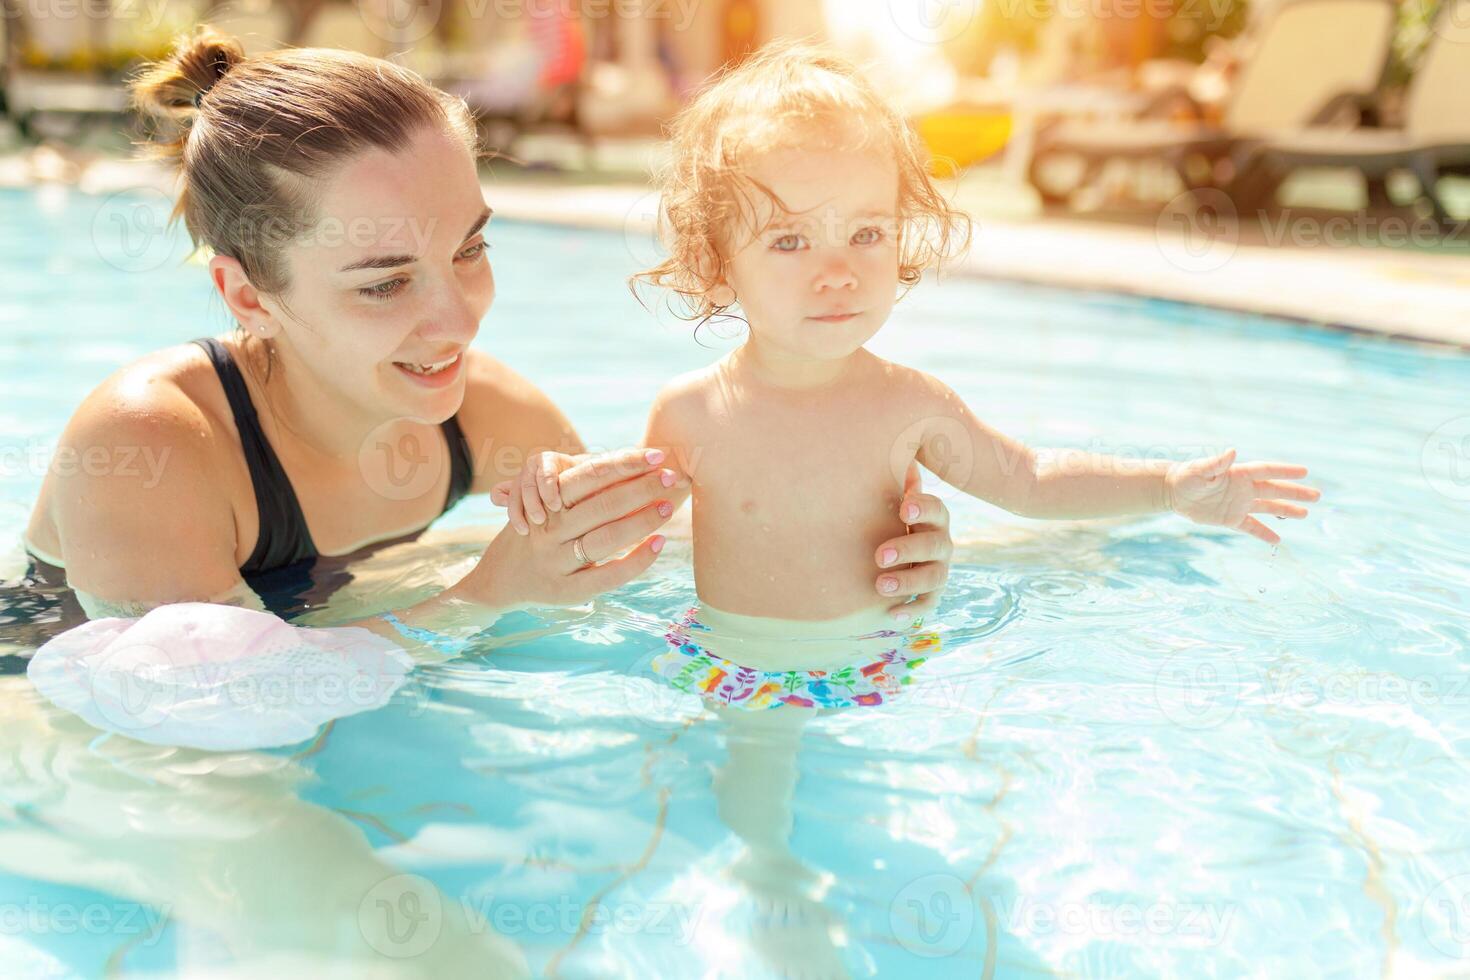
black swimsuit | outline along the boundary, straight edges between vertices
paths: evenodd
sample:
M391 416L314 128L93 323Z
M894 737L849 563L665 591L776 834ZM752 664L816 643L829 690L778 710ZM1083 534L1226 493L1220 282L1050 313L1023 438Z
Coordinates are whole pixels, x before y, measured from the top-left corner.
M254 489L259 518L259 535L252 553L240 569L242 577L266 572L318 556L298 500L287 475L261 429L256 412L240 372L229 352L219 340L207 337L193 341L206 351L218 375L230 405ZM473 479L472 456L455 415L441 423L449 448L451 467L450 483L441 515L468 493Z
M269 610L287 619L322 602L353 578L348 565L373 550L416 537L421 531L376 543L347 556L320 556L311 536L294 489L263 432L240 371L226 347L213 337L194 340L208 354L228 399L252 481L259 518L258 538L252 553L240 569L241 576L262 599ZM0 583L0 640L34 648L56 634L88 620L66 582L65 571L28 552L29 565L21 581ZM442 512L450 509L469 492L473 479L472 456L456 416L440 423L448 445L451 467L449 486ZM0 655L0 674L23 671L22 659Z

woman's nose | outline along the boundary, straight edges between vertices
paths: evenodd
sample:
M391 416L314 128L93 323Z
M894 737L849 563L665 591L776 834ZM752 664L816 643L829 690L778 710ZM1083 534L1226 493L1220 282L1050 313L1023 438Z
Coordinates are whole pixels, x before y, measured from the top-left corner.
M428 337L467 345L477 333L482 312L476 297L471 295L460 284L452 284L446 289L443 299L429 315L429 322L422 332Z

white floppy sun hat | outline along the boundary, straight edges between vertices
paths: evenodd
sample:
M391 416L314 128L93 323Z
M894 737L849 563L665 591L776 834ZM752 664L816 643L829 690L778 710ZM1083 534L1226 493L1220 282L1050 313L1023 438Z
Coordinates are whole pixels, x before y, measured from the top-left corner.
M295 628L270 613L207 603L178 603L158 607L141 618L108 618L89 621L46 642L31 659L27 675L44 697L96 727L150 743L214 750L238 750L294 744L312 737L324 722L382 706L406 680L414 661L402 648L366 629L353 627L327 629Z

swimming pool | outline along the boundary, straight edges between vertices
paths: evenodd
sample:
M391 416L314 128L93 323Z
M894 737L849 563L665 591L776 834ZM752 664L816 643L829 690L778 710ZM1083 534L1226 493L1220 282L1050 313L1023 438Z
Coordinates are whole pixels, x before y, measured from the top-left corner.
M0 680L0 975L97 977L243 964L240 975L304 973L342 949L380 948L385 975L471 975L513 943L536 972L568 977L772 975L779 966L901 976L1405 974L1470 970L1470 765L1470 356L1168 303L957 279L923 287L902 303L874 349L940 375L990 423L1029 442L1181 457L1234 445L1244 458L1303 461L1325 496L1307 522L1282 524L1283 548L1167 517L1077 524L1030 522L950 494L958 550L946 602L929 623L945 641L902 699L819 715L797 738L746 739L652 673L667 624L694 600L686 547L676 542L649 577L591 607L544 618L521 613L497 625L498 647L417 673L384 709L339 720L310 742L277 750L213 754L151 746L91 730L38 698L22 673ZM1 194L0 293L0 533L16 545L53 441L78 399L119 362L227 326L199 268L178 265L182 242L124 236L135 203L51 190ZM621 285L635 259L620 235L498 223L491 235L499 295L477 341L548 389L595 448L637 440L651 395L666 377L715 357L674 324L652 322ZM421 543L375 557L316 617L329 620L424 588L476 557L495 509L468 499ZM766 776L757 819L790 823L788 876L806 891L755 899L729 875L742 852L730 825L751 817L717 805L713 786L746 767ZM16 637L35 610L12 594L0 611L0 636Z

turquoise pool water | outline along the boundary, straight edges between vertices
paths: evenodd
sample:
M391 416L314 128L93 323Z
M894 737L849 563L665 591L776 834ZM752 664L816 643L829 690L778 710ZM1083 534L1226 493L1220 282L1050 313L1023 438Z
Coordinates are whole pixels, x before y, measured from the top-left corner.
M896 702L821 714L800 731L737 729L657 680L649 666L668 623L694 600L687 545L676 541L648 578L583 610L506 619L476 654L417 672L386 708L340 720L312 741L267 752L197 753L104 736L49 706L14 669L30 651L14 640L43 608L8 590L0 614L12 670L0 683L0 976L89 977L205 972L321 976L348 950L378 949L381 975L478 976L511 944L537 973L567 977L834 974L898 976L1377 976L1470 971L1470 401L1470 357L1177 304L951 279L906 298L874 348L943 377L991 423L1029 442L1181 457L1234 444L1245 458L1303 461L1325 497L1308 522L1281 523L1282 549L1167 517L1068 525L1026 521L951 495L958 555L936 628L945 646ZM0 194L0 245L0 522L14 578L17 542L51 445L78 399L120 362L228 325L199 268L180 265L181 241L118 238L133 204L58 192ZM477 341L547 388L594 446L631 443L661 381L716 356L675 325L652 322L621 285L636 253L619 235L500 223L491 234L499 295ZM372 559L320 618L421 590L478 555L496 511L469 499L419 544ZM753 872L741 840L765 834L786 857Z

